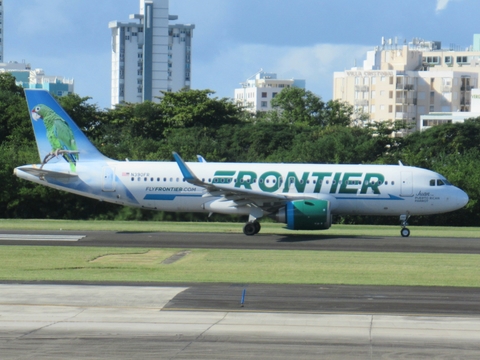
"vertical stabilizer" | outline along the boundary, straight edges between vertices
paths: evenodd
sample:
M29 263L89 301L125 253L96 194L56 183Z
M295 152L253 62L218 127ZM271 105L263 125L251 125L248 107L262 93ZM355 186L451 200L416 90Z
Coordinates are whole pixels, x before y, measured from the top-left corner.
M107 160L109 159L99 152L50 93L44 90L40 90L26 89L25 92L29 109L40 158L42 162L42 167L52 159L58 159L62 158L70 164L71 171L76 171L76 166L78 162L83 162Z

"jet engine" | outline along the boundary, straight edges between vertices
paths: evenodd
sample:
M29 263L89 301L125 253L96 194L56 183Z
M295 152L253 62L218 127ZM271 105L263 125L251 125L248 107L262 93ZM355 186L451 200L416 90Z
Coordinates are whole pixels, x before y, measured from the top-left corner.
M321 230L330 228L332 223L332 218L330 210L330 202L325 200L298 200L289 202L285 206L281 208L274 214L274 218L279 222L287 223L287 228L291 230Z

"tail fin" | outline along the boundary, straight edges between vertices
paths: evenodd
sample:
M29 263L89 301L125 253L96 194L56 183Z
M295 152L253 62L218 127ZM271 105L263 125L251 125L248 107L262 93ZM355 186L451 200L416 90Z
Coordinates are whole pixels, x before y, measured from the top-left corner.
M75 171L76 165L79 161L83 162L104 160L108 160L88 139L55 99L48 91L42 90L26 89L25 91L35 136L42 166L53 158L61 157L70 164L71 171Z

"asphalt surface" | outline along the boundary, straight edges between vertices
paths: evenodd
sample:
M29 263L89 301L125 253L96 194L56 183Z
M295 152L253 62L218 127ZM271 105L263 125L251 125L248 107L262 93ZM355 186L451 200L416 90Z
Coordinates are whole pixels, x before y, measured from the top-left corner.
M321 285L305 285L126 283L19 283L15 281L2 281L0 285L0 359L230 359L394 359L477 359L480 352L480 288ZM84 232L73 231L0 231L0 245L89 246L116 247L314 250L451 253L480 254L480 241L476 239L448 238L355 237L258 235L250 237L238 234Z
M275 301L272 295L276 294L284 308L295 308L296 299L312 296L309 301L304 301L297 305L311 303L306 307L314 308L315 297L321 302L322 292L331 291L331 300L338 296L337 302L342 303L347 296L354 307L357 302L362 304L369 300L377 301L379 296L390 298L398 290L390 289L380 292L374 288L334 287L330 288L288 287L282 290L277 287L248 286L244 310L221 310L232 303L238 304L235 294L243 287L221 285L205 286L110 286L31 284L0 284L0 359L9 359L243 359L375 359L477 359L480 352L480 315L435 315L381 314L374 310L348 313L273 311L253 310L259 304ZM402 297L419 305L423 303L437 303L434 298L437 290L431 289L424 293L406 288ZM459 290L459 297L467 297L469 301L478 303L478 295ZM445 303L458 301L439 292ZM191 310L171 308L180 305L193 305ZM193 308L206 305L209 298L211 310ZM222 298L225 302L220 304L215 298ZM357 309L368 310L361 304ZM361 299L364 294L370 298Z
M317 235L264 235L246 236L242 234L207 233L179 233L145 232L51 231L8 231L2 230L0 234L0 245L86 246L109 247L181 248L247 249L290 250L317 250L340 251L391 252L449 253L456 254L480 254L480 239L470 238L423 238L412 236L408 238L396 237L341 236ZM72 236L78 236L78 240L72 240ZM38 239L39 236L46 236L42 239Z

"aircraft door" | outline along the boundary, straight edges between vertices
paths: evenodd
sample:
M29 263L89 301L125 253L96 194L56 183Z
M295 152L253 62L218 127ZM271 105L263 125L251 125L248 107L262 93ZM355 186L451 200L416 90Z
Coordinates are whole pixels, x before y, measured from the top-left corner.
M406 197L410 197L413 196L413 177L411 172L401 172L401 191L400 196Z
M115 191L115 168L111 168L107 166L103 167L103 186L102 190L105 192L111 192Z

